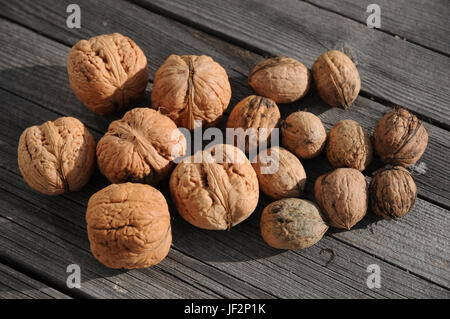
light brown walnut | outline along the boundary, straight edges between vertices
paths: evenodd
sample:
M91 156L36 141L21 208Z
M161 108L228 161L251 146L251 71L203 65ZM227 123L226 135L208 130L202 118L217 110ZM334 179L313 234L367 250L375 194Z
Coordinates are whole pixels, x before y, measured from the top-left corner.
M125 108L144 97L148 81L147 59L141 49L129 38L118 33L97 36L86 40L82 40L73 46L69 54L67 67L71 87L78 98L88 108L95 113L103 115Z
M122 184L112 184L91 196L88 203L86 214L87 230L92 253L101 263L111 268L124 268L128 269L149 267L157 264L164 259L169 252L172 240L170 217L167 203L163 195L156 189L148 185L133 183L126 183Z
M61 117L52 122L50 120L39 126L33 126L26 129L22 134L19 141L18 150L18 165L21 173L28 185L35 190L44 194L51 195L57 195L67 192L80 190L89 180L95 168L95 140L87 129L79 120L72 117Z

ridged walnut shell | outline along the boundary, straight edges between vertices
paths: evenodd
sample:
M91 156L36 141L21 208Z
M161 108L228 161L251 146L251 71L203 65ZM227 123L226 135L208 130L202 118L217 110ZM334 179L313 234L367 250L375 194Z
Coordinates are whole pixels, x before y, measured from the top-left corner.
M256 174L244 153L234 146L225 144L219 144L202 151L198 152L189 158L184 159L174 170L170 179L170 189L172 197L181 216L187 221L193 225L204 229L219 230L229 229L249 217L256 207L258 202L259 194L258 180Z
M282 145L302 159L310 159L319 155L322 151L326 143L327 135L326 131L320 119L315 115L309 112L302 111L298 111L289 115L285 120L281 128L282 136Z
M194 120L200 121L204 127L212 126L220 120L231 99L231 89L227 74L224 68L210 57L206 56L185 55L181 56L171 54L157 71L155 75L151 99L153 108L157 109L172 118L178 126L184 127L190 130L194 130L195 126Z
M288 103L293 102L303 97L309 90L311 82L311 77L310 72L306 66L300 62L294 59L286 57L277 57L263 60L255 66L250 73L248 83L258 94L272 99L277 103Z
M136 108L127 112L122 119L114 121L110 124L108 130L98 143L96 152L99 169L112 183L139 182L155 185L162 180L168 177L174 166L174 159L185 154L186 150L186 142L185 137L170 118L150 108Z
M95 258L109 268L123 268L127 269L144 268L157 264L164 259L169 252L172 240L170 217L167 203L163 195L156 189L148 185L133 183L113 184L90 196L86 213L87 231L91 250Z
M328 141L326 147L327 158L332 166L337 168L344 167L354 168L362 172L370 163L373 157L373 150L370 136L356 121L350 120L342 120L335 124L328 134Z
M294 197L301 197L306 181L306 173L301 163L298 158L287 150L281 147L272 147L259 153L256 162L252 164L257 174L260 187L265 194L275 199Z
M410 173L404 168L400 166L382 169L378 171L372 180L369 187L371 206L374 212L386 219L397 219L406 215L413 206L417 196L417 191L415 183Z
M97 36L86 40L82 40L73 46L68 56L68 74L71 87L78 99L88 108L95 113L103 115L126 108L144 97L148 81L147 59L141 49L129 38L118 33Z
M235 106L230 115L227 122L227 128L233 128L237 129L242 128L242 134L237 134L240 132L237 132L236 143L239 148L243 149L244 145L239 145L245 143L245 151L247 152L251 149L256 149L261 142L265 142L268 146L270 138L273 129L277 127L280 121L280 112L275 102L271 99L255 95L251 95L243 99Z
M361 85L359 74L357 68L349 57L345 54L339 51L332 50L323 54L316 60L311 69L315 82L317 90L320 96L328 105L345 109L349 108L355 100L359 93Z
M403 108L397 107L390 112L384 115L382 119L377 124L374 130L373 135L375 148L379 156L385 163L407 167L416 163L423 154L427 146L428 140L428 133L422 122L415 116Z
M28 185L35 190L41 193L49 195L58 195L67 192L80 190L89 180L95 168L95 140L87 129L79 120L72 117L61 117L52 122L50 120L39 126L33 126L26 129L21 135L18 147L18 165L21 173Z
M316 201L329 224L335 228L350 229L364 217L367 211L369 198L368 189L365 178L358 170L351 168L338 168L330 173L322 175L316 180L314 188L314 193Z
M309 201L295 198L286 198L274 202L270 204L263 210L260 223L261 234L265 242L272 247L279 249L303 249L311 246L317 243L324 235L328 228L321 215L317 206L313 203Z

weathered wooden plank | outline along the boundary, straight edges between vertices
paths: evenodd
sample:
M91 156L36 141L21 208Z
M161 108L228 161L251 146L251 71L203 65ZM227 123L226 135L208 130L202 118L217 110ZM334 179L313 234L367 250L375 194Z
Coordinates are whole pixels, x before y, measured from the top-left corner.
M405 106L418 113L423 115L444 127L449 128L450 118L450 79L448 75L450 68L450 58L443 55L391 36L385 33L375 31L362 24L304 2L296 0L264 1L265 0L243 1L236 0L226 1L189 0L161 1L135 0L144 7L214 34L258 52L286 55L297 58L309 67L321 53L330 49L343 49L352 55L358 66L362 83L362 91L366 94Z
M448 22L450 14L450 7L447 0L435 0L431 1L411 0L400 0L394 1L384 0L380 0L375 3L381 8L381 30L394 34L413 42L441 52L448 55L450 54L450 25ZM353 19L365 24L369 15L366 11L368 6L375 2L366 0L306 0L308 2L323 8Z
M0 264L0 299L70 299L69 296L59 291L47 286L47 285L1 263ZM5 221L0 221L1 223Z

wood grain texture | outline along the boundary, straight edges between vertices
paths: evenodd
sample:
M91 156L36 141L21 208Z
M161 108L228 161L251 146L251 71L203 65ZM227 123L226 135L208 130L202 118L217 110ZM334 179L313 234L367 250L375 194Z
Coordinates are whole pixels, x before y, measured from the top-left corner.
M392 34L432 49L450 55L450 25L448 22L450 14L450 6L447 0L434 0L430 1L412 0L399 0L395 1L383 0L379 0L375 3L380 6L381 12L381 30L388 32ZM306 0L310 3L358 21L365 24L370 13L366 12L368 5L375 1L365 0Z
M371 29L362 24L304 2L296 0L267 1L261 0L244 1L234 0L227 1L185 0L164 1L160 0L136 0L136 2L147 8L202 29L257 52L284 55L299 59L309 68L320 54L327 50L336 49L342 50L352 56L357 65L362 81L362 92L406 107L434 121L443 127L449 128L450 117L450 79L448 75L450 68L450 58L422 47L395 38L388 34Z

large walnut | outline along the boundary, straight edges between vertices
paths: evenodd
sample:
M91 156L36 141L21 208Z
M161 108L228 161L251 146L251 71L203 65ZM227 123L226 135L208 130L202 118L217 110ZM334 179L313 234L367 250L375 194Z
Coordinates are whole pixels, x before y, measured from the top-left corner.
M273 147L262 151L258 154L257 161L253 165L258 177L259 185L264 193L276 199L301 196L306 182L306 173L301 163L298 158L287 150L281 147Z
M309 90L311 82L311 77L310 72L307 67L300 62L294 59L286 57L276 57L262 61L253 68L249 76L249 84L258 94L272 99L277 103L290 103L303 97Z
M267 244L275 248L282 249L302 249L312 246L320 240L328 229L328 228L321 215L317 206L313 203L309 201L295 198L286 198L274 202L270 204L263 210L260 223L261 233L263 238Z
M342 120L335 124L328 134L328 141L326 147L326 152L328 160L333 167L348 167L363 171L371 162L373 155L372 142L371 144L370 136L356 121L350 120Z
M245 149L247 153L250 149L254 149L258 147L259 143L264 141L268 144L273 129L278 126L280 119L280 112L275 102L271 99L259 96L252 95L243 99L235 106L228 119L227 124L227 128L233 128L237 129L242 128L242 134L238 134L236 137L238 141L245 143ZM235 145L237 146L241 148L241 145Z
M339 168L329 173L322 175L315 181L314 192L315 198L324 215L326 216L330 225L337 228L349 229L352 227L364 217L367 211L369 197L368 194L368 189L365 178L358 170L351 168Z
M117 33L107 35L102 35L80 41L72 47L68 59L68 73L71 87L80 101L84 103L86 107L98 114L107 114L127 107L144 97L148 79L147 60L141 49L129 38Z
M390 112L384 115L382 119L377 124L373 133L375 148L381 159L386 163L393 165L399 165L405 167L411 166L418 161L423 154L427 146L428 140L428 133L422 122L415 116L403 108L397 107Z
M345 109L349 108L359 94L361 84L358 70L350 58L345 54L339 51L332 50L323 54L316 60L311 69L315 82L317 90L320 96L328 105Z
M108 130L98 143L97 148L97 158L100 171L113 183L120 183L128 181L145 183L155 185L164 178L168 177L173 167L174 159L185 154L186 148L186 141L184 136L170 118L150 108L136 108L127 112L122 119L114 121L110 124Z
M315 115L309 112L302 111L298 111L289 115L283 123L281 130L282 134L282 145L301 158L306 159L310 159L319 155L325 146L327 135L326 131L320 119Z
M80 121L72 117L61 117L52 122L49 121L39 126L33 126L26 129L22 134L19 141L18 150L18 166L25 180L32 189L48 195L57 195L71 191L77 191L83 187L89 180L94 170L95 164L95 141L90 133Z
M164 63L157 71L155 75L151 99L153 108L160 110L171 117L177 125L193 130L195 125L194 121L200 121L204 127L212 126L220 120L229 103L231 96L231 90L227 74L223 67L208 56L182 55L184 56L170 55Z
M149 267L158 263L165 258L169 251L172 240L170 217L167 203L163 195L156 189L148 185L133 183L112 184L91 196L88 203L86 214L87 230L92 253L101 263L111 268L124 268L128 269Z
M417 191L415 183L410 173L404 168L400 166L382 169L378 171L372 180L369 187L371 206L374 212L386 219L397 219L406 215L414 204L417 195Z
M256 174L244 153L234 146L225 144L219 144L202 151L198 152L189 158L184 159L174 170L170 179L170 188L172 197L181 216L190 223L195 226L206 229L221 230L229 229L247 218L253 212L257 205L259 196L258 180Z

